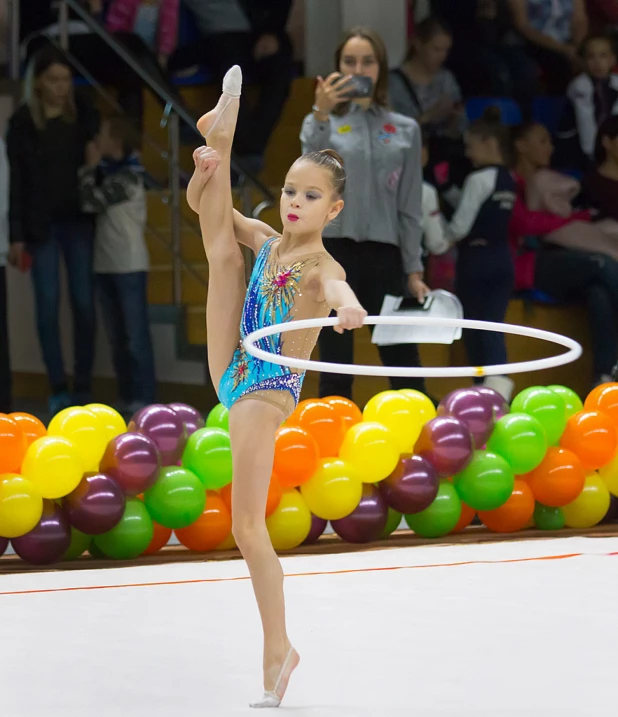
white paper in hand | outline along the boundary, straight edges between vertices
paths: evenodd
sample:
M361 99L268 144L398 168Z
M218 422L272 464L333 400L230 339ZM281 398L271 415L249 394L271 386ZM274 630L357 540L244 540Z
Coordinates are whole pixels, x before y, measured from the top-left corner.
M371 342L381 346L410 343L451 344L456 340L461 338L463 329L439 326L409 326L379 325L374 328ZM434 290L427 295L425 307L400 309L404 297L397 297L387 294L384 298L380 316L402 316L459 319L463 318L463 311L461 303L455 295L443 290Z

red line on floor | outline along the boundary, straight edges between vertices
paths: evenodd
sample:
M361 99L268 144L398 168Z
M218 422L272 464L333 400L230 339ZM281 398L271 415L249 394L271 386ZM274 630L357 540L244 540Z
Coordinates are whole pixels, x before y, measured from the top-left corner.
M618 556L618 552L604 554L598 553L577 553L515 559L466 561L436 564L362 568L342 570L293 573L286 574L286 578L350 574L434 568L457 567L475 565L510 564L530 562L563 560L588 555L600 555L605 557ZM120 584L114 585L80 586L58 588L10 591L0 592L0 596L27 595L113 589L185 585L245 581L250 580L249 576L240 576L238 577L201 579Z

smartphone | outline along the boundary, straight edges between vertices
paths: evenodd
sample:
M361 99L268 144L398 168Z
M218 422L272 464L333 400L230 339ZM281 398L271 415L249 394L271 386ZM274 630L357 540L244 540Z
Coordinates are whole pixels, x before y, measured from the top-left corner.
M434 297L432 296L427 296L422 304L418 301L416 297L407 296L403 298L399 310L406 310L414 309L424 311L429 311L432 305Z
M367 98L372 96L373 90L373 80L369 77L357 75L353 75L345 86L349 88L344 97L346 99Z

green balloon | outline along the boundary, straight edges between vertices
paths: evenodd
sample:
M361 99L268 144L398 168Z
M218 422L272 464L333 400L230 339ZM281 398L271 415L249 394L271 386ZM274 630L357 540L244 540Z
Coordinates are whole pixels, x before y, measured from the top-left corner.
M95 545L106 557L114 559L125 560L137 557L147 549L153 537L154 529L152 520L143 502L136 498L127 499L124 513L120 522L111 530L103 534L94 537L90 552Z
M178 529L187 527L196 521L203 513L206 503L206 494L203 484L195 474L184 468L176 466L163 467L155 484L144 493L144 501L150 515L154 521L167 528Z
M220 428L228 432L229 432L229 410L219 402L209 413L206 422L206 428Z
M426 509L418 513L404 516L409 527L418 535L425 538L437 538L448 534L455 528L461 516L461 501L453 485L447 481L441 481L438 493L433 503Z
M384 539L391 535L399 526L403 517L402 514L389 507L388 512L387 523L382 535L382 539Z
M185 448L182 461L183 467L192 472L201 480L205 488L209 490L218 490L229 484L232 479L232 459L230 438L228 433L220 428L210 428L206 427L195 432L189 439Z
M61 560L67 561L71 561L76 559L84 553L89 547L92 540L92 536L83 533L71 526L71 542L69 547Z
M561 385L552 385L547 387L555 393L561 396L564 400L567 420L573 415L583 409L583 405L582 401L576 392L569 388Z
M487 445L488 450L501 456L507 461L516 475L526 474L538 466L545 456L548 445L545 430L537 419L524 413L510 413L502 418L497 422Z
M535 526L541 530L548 530L550 531L563 529L565 525L565 517L561 508L555 508L546 506L537 502L534 513L534 520Z
M503 505L510 497L513 491L515 478L511 467L503 457L494 453L477 449L474 453L471 461L463 471L453 477L453 484L461 500L474 510L481 511L493 510Z
M98 548L93 539L90 544L88 548L88 552L92 558L99 559L106 559L107 557L100 548Z
M512 402L511 411L515 413L519 412L527 414L537 419L545 430L548 443L553 446L557 445L566 427L567 418L565 401L559 394L546 387L536 386L526 389L518 394Z

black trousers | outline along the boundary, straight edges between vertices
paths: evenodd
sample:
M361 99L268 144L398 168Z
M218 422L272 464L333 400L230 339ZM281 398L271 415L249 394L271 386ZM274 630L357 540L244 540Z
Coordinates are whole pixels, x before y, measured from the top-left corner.
M608 256L581 251L542 247L537 253L535 269L535 287L561 301L582 301L587 309L593 356L593 368L595 381L604 375L610 375L618 357L618 333L617 329L618 309L618 263Z
M6 271L5 267L0 267L0 413L10 413L12 409L11 384L11 373L9 349L7 293L6 286Z
M141 79L97 34L79 34L69 36L69 51L99 83L114 87L117 91L118 102L128 116L139 122L141 121L143 107L142 90L145 86ZM180 95L165 71L161 68L155 55L139 36L132 33L121 32L113 34L125 47L151 76L156 81L177 101L183 104ZM32 39L28 45L28 58L42 47L49 43L48 39L41 35Z
M259 89L258 99L252 107L246 100L241 101L233 149L240 155L263 155L270 136L280 116L289 94L292 77L292 47L289 38L284 34L278 37L279 43L279 50L276 54L258 61L254 59L253 52L257 37L250 33L224 33L208 36L198 45L179 49L170 62L170 70L175 71L194 64L206 64L213 69L218 84L226 71L234 64L240 65L252 85L256 85Z
M397 246L374 242L358 242L345 238L325 238L324 243L327 250L343 267L346 272L348 283L369 315L379 315L385 294L400 296L404 293L405 282L400 250ZM353 332L337 333L331 328L324 328L319 336L320 360L335 363L354 363ZM379 351L382 362L385 366L421 366L418 347L412 343L390 346L380 346ZM352 399L353 377L345 374L320 374L319 392L321 396L336 395ZM390 381L392 389L410 388L425 391L424 378L400 378L392 377Z

